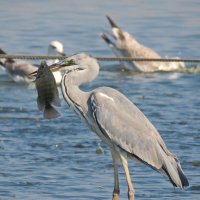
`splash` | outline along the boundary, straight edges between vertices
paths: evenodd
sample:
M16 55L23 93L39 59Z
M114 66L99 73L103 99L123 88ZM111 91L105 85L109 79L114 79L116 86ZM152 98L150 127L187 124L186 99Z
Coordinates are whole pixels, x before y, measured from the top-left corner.
M200 65L191 65L189 66L189 65L184 68L179 70L178 72L185 73L199 74L200 72Z

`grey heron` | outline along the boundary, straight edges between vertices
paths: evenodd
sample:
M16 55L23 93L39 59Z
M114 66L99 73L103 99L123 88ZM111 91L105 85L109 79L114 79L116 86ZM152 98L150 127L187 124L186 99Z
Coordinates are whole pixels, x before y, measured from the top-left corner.
M126 56L124 57L143 58L157 58L157 59L161 58L161 56L153 50L139 43L132 35L127 32L123 31L108 15L107 18L112 28L112 34L110 33L101 33L100 35L103 40L107 43L117 57L121 57ZM145 72L166 71L171 71L180 70L185 68L185 64L182 62L152 62L144 61L146 62L130 61L122 61L121 63L126 67L133 69L136 71ZM114 37L114 40L110 39ZM111 35L111 37L108 36Z
M29 83L33 81L32 78L30 78L29 74L32 72L37 70L38 68L38 66L29 62L21 60L7 59L2 58L1 60L0 58L0 65L2 65L6 70L9 76L16 82L24 82ZM61 42L57 41L53 41L49 44L48 51L48 55L64 55L64 50L63 45ZM56 71L58 72L53 72L53 74L55 78L57 84L60 84L61 82L62 76L60 71ZM54 63L60 61L58 60L49 60L47 64L50 65ZM7 54L1 48L0 50L0 54Z
M99 72L99 65L95 59L83 53L81 53L69 57L49 67L53 71L58 70L62 70L67 61L74 60L75 64L65 68L65 73L62 78L61 87L62 93L64 98L67 103L74 111L90 128L94 132L110 147L112 155L114 170L114 181L113 200L118 200L120 191L118 177L118 163L120 159L125 172L128 188L128 194L129 200L134 200L134 189L129 172L127 158L139 160L141 162L149 166L155 170L168 176L169 179L173 185L182 189L184 187L189 185L188 181L181 168L179 161L176 156L169 151L160 135L156 129L146 117L128 98L118 91L109 87L100 87L88 92L83 91L78 87L95 79Z

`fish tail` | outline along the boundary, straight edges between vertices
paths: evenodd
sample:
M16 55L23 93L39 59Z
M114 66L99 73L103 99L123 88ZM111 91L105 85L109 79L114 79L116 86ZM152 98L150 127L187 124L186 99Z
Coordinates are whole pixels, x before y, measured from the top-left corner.
M44 118L47 119L52 119L56 118L60 116L60 114L54 107L50 105L46 105L44 111Z

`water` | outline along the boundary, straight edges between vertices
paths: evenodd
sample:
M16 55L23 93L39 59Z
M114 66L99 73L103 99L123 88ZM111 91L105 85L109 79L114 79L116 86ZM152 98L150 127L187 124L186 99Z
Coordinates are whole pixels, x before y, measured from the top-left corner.
M72 200L111 199L113 187L113 172L111 156L108 148L85 126L81 122L73 112L69 110L64 100L60 110L62 117L52 121L43 120L42 113L38 112L36 102L36 90L26 85L13 83L1 69L0 77L0 199L24 199L28 200L37 199L68 199ZM126 0L122 1L94 1L90 0L80 1L66 1L62 0L54 1L26 1L22 0L16 1L1 1L0 14L0 21L1 27L0 40L1 48L10 53L29 54L46 54L49 41L57 39L64 43L67 54L72 54L76 52L85 51L95 56L114 55L97 35L104 29L110 29L105 17L108 13L119 25L134 35L141 42L153 48L163 56L194 58L199 58L200 32L199 22L200 16L200 4L198 0L188 1L184 0L164 1L152 0L151 2ZM104 85L113 87L119 90L129 97L147 116L157 128L165 141L169 149L177 155L181 161L182 166L190 182L190 187L183 191L173 188L167 179L143 165L130 161L129 166L136 193L136 199L160 199L164 200L191 199L200 199L200 99L200 73L167 73L137 74L124 70L116 63L101 62L102 69L97 80L88 85L88 89ZM124 173L120 166L120 184L121 194L120 199L127 199L127 188Z

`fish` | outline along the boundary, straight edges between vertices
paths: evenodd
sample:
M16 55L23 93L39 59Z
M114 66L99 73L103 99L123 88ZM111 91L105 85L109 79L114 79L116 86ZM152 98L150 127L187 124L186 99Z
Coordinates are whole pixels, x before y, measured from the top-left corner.
M45 61L41 62L41 63L37 72L35 83L36 85L36 89L38 94L37 101L38 109L43 112L43 117L46 119L52 119L56 118L60 116L60 113L53 107L56 106L58 107L61 106L61 100L60 100L58 91L55 79L51 71Z

